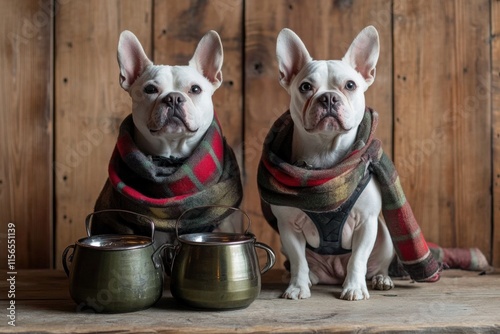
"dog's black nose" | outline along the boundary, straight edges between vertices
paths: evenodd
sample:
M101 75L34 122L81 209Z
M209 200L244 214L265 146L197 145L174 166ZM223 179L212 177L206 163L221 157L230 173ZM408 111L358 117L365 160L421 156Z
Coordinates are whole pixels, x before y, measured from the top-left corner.
M328 92L323 94L319 97L319 100L325 109L329 110L333 108L336 103L339 102L338 95Z
M335 94L330 92L326 92L319 97L319 102L325 110L326 114L332 116L336 116L338 112L339 102L340 104L340 98Z
M169 93L168 95L163 98L163 102L167 104L167 106L172 108L175 109L187 100L185 98L181 93Z

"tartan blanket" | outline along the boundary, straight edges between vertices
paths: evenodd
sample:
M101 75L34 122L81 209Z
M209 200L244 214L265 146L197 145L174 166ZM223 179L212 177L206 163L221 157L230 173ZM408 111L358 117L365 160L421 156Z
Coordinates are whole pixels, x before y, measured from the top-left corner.
M380 185L382 200L382 212L398 256L405 269L414 281L433 282L438 280L441 267L433 257L402 189L397 172L392 162L382 150L381 143L374 135L378 120L378 113L367 107L363 120L358 129L357 140L351 152L333 168L317 170L296 166L289 163L293 131L293 123L289 111L285 112L274 124L266 138L258 171L258 184L264 215L273 227L277 230L276 221L269 209L269 205L289 206L308 211L319 212L334 211L347 200L367 172L371 172Z
M234 153L224 139L219 122L215 116L201 143L185 161L149 156L140 151L133 140L133 133L135 129L131 114L121 124L118 139L108 166L109 177L95 205L95 211L110 209L124 209L149 216L154 221L156 229L170 232L174 231L177 218L186 210L195 207L209 205L239 206L242 198L242 187L239 168ZM136 225L146 226L147 222L132 215L120 214L110 214L105 219L98 215L93 217L94 232L102 233L111 230L115 233L123 233L137 230ZM190 218L189 226L180 226L179 230L194 232L208 231L217 225L221 212L219 207L214 215L210 215L200 211L198 219ZM99 220L98 225L94 224L95 219Z

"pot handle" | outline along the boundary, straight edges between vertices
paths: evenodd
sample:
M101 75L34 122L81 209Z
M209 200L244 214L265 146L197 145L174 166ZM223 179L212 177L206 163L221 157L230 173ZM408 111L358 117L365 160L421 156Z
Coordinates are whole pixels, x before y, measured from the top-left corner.
M161 251L162 251L167 248L171 250L169 254L167 255L169 256L168 261L171 268L173 263L173 258L175 254L174 252L176 248L174 245L170 244L163 244L154 251L151 257L154 265L156 269L160 268L162 264L162 260Z
M87 216L85 220L86 230L88 236L90 237L91 235L91 229L92 217L97 214L111 212L119 212L124 213L131 214L144 219L150 224L151 232L151 240L155 241L154 240L155 227L154 222L151 218L145 215L141 214L131 211L119 209L105 209L107 210L102 210L93 212L88 215Z
M276 257L272 249L268 246L267 245L260 242L255 242L255 247L260 248L265 250L267 255L267 262L265 266L261 270L261 274L263 274L269 270L274 266L276 259Z
M75 248L75 245L70 245L63 251L62 258L62 262L64 270L67 276L69 277L70 271L69 273L69 268L67 262L68 257L68 253L70 249L74 249L73 250L69 256L69 260L70 264L72 262Z
M236 212L237 211L241 212L246 218L248 222L248 225L244 232L244 234L248 234L251 226L251 220L247 213L244 211L238 208L224 205L208 205L204 206L200 206L191 208L186 210L178 217L176 221L175 226L176 237L178 238L179 236L179 223L186 214L195 210L214 208L222 208Z

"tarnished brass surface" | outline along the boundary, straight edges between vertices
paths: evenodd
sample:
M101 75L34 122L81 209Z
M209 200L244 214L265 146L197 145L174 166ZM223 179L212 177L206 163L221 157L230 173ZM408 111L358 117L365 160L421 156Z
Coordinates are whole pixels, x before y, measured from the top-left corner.
M70 284L70 294L81 310L90 309L96 312L104 312L108 313L133 311L148 308L161 298L163 287L163 278L162 267L156 268L152 259L153 251L153 245L139 248L115 250L101 250L90 247L83 247L77 244L74 251L71 269L69 274Z
M171 290L173 296L187 305L198 308L219 309L231 309L247 307L256 299L260 292L261 286L261 274L271 268L275 260L274 254L270 248L255 241L255 237L251 234L213 233L199 233L195 234L180 235L178 239L179 243L172 265ZM268 262L261 272L256 254L255 247L264 248L268 254Z
M155 229L153 223L149 217L125 210L110 210L96 211L88 215L85 222L88 237L80 239L73 245L68 246L63 253L62 258L63 267L70 281L69 288L71 297L77 304L79 310L91 310L96 312L115 313L136 311L150 307L161 298L163 290L163 268L160 253L164 246L155 251L153 242ZM92 216L108 212L115 212L134 215L149 222L151 236L103 234L91 236L91 230Z

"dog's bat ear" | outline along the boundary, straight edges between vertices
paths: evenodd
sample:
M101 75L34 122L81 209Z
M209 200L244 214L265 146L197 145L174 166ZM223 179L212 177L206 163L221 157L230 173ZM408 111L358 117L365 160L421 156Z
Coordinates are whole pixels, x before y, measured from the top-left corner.
M302 40L291 30L286 28L279 33L277 40L276 52L279 70L279 82L287 91L293 79L303 67L305 64L312 60L312 59Z
M132 32L126 30L121 33L119 40L117 56L120 69L120 77L119 77L122 88L128 91L137 78L141 75L147 66L153 64L148 58L145 53L142 46L137 38Z
M377 30L372 26L368 26L362 30L354 40L342 60L348 63L360 73L367 83L367 87L371 85L375 78L376 70L376 66L379 56L379 36Z
M217 32L212 30L205 34L198 44L192 58L189 62L189 65L195 68L206 78L211 82L216 90L221 84L223 80L221 68L223 63L223 49L221 40Z

